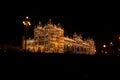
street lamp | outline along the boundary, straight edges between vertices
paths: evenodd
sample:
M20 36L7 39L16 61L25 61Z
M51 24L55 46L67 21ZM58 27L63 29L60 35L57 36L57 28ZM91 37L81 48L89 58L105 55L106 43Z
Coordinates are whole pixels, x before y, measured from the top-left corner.
M104 49L106 46L107 45L103 45Z
M29 20L29 17L27 16L26 15L25 20L22 21L24 22L22 22L25 27L25 52L26 50L26 45L27 33L27 29L31 24Z
M106 46L104 43L102 53L106 53L107 55Z
M109 42L111 43L108 45L113 46L114 45L113 42Z
M120 37L119 35L119 39L120 41Z

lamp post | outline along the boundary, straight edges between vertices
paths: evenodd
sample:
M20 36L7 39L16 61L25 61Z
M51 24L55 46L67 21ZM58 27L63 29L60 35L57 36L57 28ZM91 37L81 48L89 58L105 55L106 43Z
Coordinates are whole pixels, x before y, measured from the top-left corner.
M26 15L25 20L22 21L24 22L22 22L25 27L25 52L26 50L26 44L27 34L27 30L28 28L31 24L29 20L29 17L27 16Z
M108 52L106 50L107 47L104 43L103 48L103 52L107 54Z
M120 41L120 36L118 38Z
M106 45L104 43L103 48L106 48Z

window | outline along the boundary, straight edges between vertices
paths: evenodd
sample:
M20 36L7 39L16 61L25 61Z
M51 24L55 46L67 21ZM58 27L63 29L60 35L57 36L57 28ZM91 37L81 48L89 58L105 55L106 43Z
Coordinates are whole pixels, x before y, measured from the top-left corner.
M37 40L37 37L33 38L36 40Z
M44 42L42 41L38 43L40 44L38 45L44 45Z

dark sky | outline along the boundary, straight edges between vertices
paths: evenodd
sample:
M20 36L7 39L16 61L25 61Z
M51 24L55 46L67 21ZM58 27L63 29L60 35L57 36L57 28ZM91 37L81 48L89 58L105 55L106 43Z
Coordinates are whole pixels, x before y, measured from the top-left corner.
M50 17L54 23L56 23L60 22L63 27L64 27L65 31L66 34L71 35L75 32L76 32L83 35L83 37L88 36L92 37L96 42L99 42L112 39L113 37L114 36L119 33L119 25L120 27L119 21L120 23L119 16L119 10L117 9L117 5L114 6L112 3L108 3L102 4L97 2L96 4L95 4L91 2L70 2L58 1L54 2L50 1L38 2L29 2L17 1L13 3L6 6L8 7L2 6L1 9L1 14L2 26L0 27L1 33L1 41L11 41L12 39L13 43L15 39L22 34L23 34L23 28L22 21L27 14L30 18L32 23L33 28L34 26L34 25L38 23L38 22L40 19L42 23L46 23ZM5 37L5 35L10 37L11 35L11 38ZM9 3L8 1L7 5Z

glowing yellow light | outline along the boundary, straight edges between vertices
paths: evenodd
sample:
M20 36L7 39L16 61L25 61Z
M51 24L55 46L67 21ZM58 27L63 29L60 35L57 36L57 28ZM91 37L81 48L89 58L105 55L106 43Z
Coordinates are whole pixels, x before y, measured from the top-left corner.
M106 46L107 45L103 45L104 49Z
M28 25L32 25L31 24L28 20Z
M25 25L25 21L23 21L24 26Z
M56 47L58 47L58 43L56 41L55 46Z
M26 20L27 19L30 17L26 16Z

